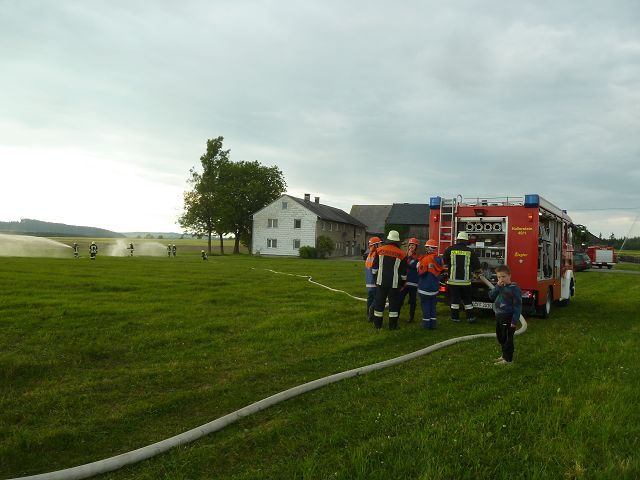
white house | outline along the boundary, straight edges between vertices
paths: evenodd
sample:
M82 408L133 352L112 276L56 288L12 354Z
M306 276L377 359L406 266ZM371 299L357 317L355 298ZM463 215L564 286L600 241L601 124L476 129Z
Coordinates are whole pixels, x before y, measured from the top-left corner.
M360 255L361 251L366 248L366 226L356 219L342 210L319 203L319 197L315 197L315 201L311 201L310 194L305 194L304 200L285 194L253 215L252 244L252 254L292 256L298 256L300 246L316 246L316 240L319 236L324 235L334 240L336 247L331 257Z

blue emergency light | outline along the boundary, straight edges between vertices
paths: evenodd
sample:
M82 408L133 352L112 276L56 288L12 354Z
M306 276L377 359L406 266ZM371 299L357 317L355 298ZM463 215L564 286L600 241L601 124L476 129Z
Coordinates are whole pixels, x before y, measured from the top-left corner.
M526 194L525 197L524 202L524 206L527 207L539 207L540 203L540 198L538 194Z
M439 196L435 196L437 197L430 197L430 209L439 209L441 204L441 197Z

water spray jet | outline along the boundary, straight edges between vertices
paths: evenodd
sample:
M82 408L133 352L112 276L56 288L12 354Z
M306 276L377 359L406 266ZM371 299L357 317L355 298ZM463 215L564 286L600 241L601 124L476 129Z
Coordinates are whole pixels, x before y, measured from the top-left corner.
M19 257L38 257L71 258L71 251L72 247L63 243L46 238L23 235L0 234L0 256Z

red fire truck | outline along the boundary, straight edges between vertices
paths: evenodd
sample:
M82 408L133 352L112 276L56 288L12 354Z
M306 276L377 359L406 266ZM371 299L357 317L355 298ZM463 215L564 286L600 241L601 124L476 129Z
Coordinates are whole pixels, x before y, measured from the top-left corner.
M597 245L587 247L587 254L591 261L593 267L597 266L601 268L606 266L610 270L616 262L616 255L613 247L609 246Z
M458 232L467 232L470 239L469 246L475 249L482 266L484 276L495 284L496 280L494 269L497 265L506 263L511 269L512 279L521 288L523 296L523 313L537 313L546 319L550 314L552 302L557 301L566 305L575 293L575 281L573 269L573 249L571 233L571 220L566 212L537 194L528 194L521 197L512 197L464 199L459 195L455 198L430 197L430 238L438 239L439 255L454 242ZM474 307L492 309L492 304L488 296L488 288L479 280L473 280L472 285ZM442 284L440 289L443 294L447 293L446 284Z

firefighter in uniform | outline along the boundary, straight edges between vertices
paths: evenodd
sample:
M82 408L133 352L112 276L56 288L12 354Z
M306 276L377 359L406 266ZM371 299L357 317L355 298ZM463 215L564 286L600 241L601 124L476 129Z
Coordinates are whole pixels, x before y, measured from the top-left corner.
M437 325L436 311L437 301L437 295L439 291L439 277L444 268L443 259L436 255L438 245L437 241L430 239L425 244L426 254L420 258L418 268L419 279L418 286L418 293L420 297L422 313L422 327L425 329L436 329Z
M413 237L408 240L408 245L405 260L407 267L407 280L405 285L401 292L401 296L400 307L404 306L404 302L407 294L409 297L410 314L407 323L413 322L416 308L416 300L418 284L418 273L417 268L419 259L416 252L419 242L417 238Z
M176 257L176 255L177 251L176 246L174 243L172 246L172 256L175 257Z
M208 260L208 256L204 249L202 251L201 249L201 254L202 260Z
M460 322L460 305L461 299L465 310L466 318L469 323L474 323L476 320L474 316L471 295L471 282L472 274L481 270L481 266L475 251L468 246L468 242L469 238L467 232L460 232L456 238L456 243L445 250L443 257L444 264L448 268L449 276L447 282L450 291L451 309L451 320L455 322Z
M79 258L79 247L77 243L75 241L73 244L73 250L74 258L77 259Z
M372 272L376 277L376 293L374 305L374 326L378 331L382 328L385 304L388 297L389 303L389 330L397 329L400 304L400 292L407 278L406 271L405 252L399 247L400 239L399 233L392 229L387 236L387 243L377 249L377 254L372 267Z
M369 322L373 322L373 310L376 292L376 280L374 274L372 273L372 269L377 253L377 249L382 242L380 238L376 236L370 238L368 243L369 247L369 251L365 258L365 285L367 289L367 305L366 316Z
M93 260L95 260L96 256L97 256L98 248L95 242L96 241L93 241L90 246L89 251L90 249L90 258Z
M170 243L167 247L167 253L168 257L171 257L172 250L171 245Z
M132 257L134 253L134 246L132 242L131 241L128 248L130 251L130 256Z

